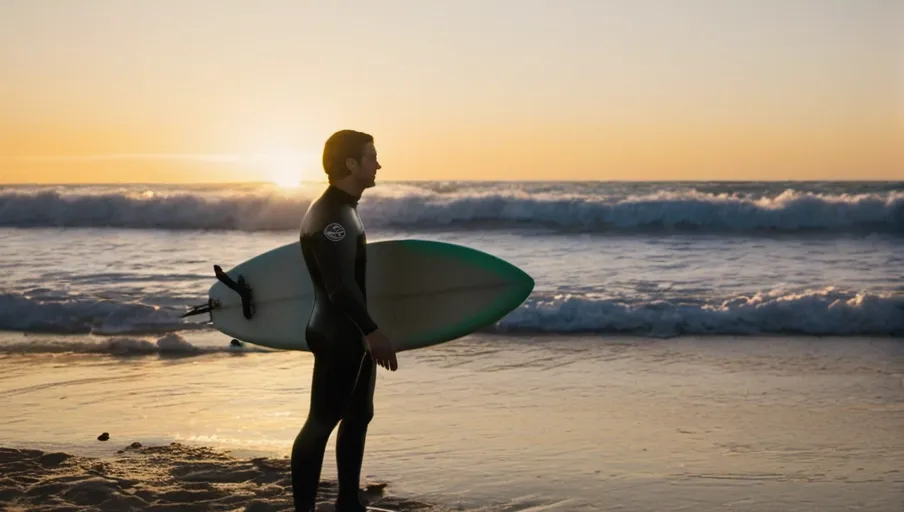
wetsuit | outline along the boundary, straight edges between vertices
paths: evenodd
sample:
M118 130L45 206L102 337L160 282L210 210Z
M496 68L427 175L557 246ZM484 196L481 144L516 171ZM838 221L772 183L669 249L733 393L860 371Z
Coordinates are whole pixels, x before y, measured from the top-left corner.
M376 374L374 360L366 350L363 336L376 331L377 327L366 308L365 272L366 268L365 231L357 212L357 198L331 185L309 208L302 222L300 241L304 260L311 276L314 292L314 307L306 329L306 340L314 358L314 364L309 415L293 445L291 462L292 482L296 511L313 511L325 448L332 431L341 420L336 447L339 488L337 512L365 510L357 498L367 427L373 415L373 394Z

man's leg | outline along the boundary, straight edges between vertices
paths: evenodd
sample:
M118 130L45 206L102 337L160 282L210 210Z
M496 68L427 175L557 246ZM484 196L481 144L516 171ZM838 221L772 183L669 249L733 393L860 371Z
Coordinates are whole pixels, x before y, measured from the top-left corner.
M359 498L360 475L362 466L367 428L374 414L373 400L376 374L376 364L368 352L363 359L357 383L339 426L336 448L338 480L338 489L337 512L355 512L364 510Z
M295 510L299 512L311 512L314 508L326 445L333 430L339 421L354 391L364 352L362 347L360 354L345 347L330 346L339 340L322 340L322 350L315 351L309 414L303 427L297 436L293 445L291 457L292 482Z

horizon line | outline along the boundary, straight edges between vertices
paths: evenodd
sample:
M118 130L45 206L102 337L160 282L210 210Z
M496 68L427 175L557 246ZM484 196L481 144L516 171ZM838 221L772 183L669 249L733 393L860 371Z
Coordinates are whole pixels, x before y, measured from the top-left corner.
M572 180L550 179L436 179L431 180L419 179L378 180L377 184L382 183L543 183L904 183L904 178L898 179L851 179L762 179L758 180L742 179L709 179L652 180L622 179L576 179ZM93 182L0 182L0 186L135 186L141 185L186 186L221 185L269 185L278 187L280 186L268 180L234 180L232 181L201 181L187 182L141 181L127 182L123 181ZM299 180L297 184L328 184L325 180Z

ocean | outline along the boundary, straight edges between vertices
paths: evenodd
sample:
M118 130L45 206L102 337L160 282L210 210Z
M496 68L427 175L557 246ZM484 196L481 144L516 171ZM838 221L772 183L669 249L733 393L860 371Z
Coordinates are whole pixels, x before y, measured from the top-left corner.
M534 276L537 285L529 300L498 323L474 335L439 346L403 354L399 372L379 374L376 412L364 472L390 483L390 489L468 509L507 504L515 510L715 510L735 502L735 510L881 510L904 503L904 302L904 182L523 182L389 182L367 191L358 207L370 240L413 237L464 244L503 257ZM229 348L229 339L204 323L204 316L181 319L179 314L205 301L215 263L227 268L266 250L297 239L300 219L323 183L288 189L266 184L22 186L0 186L0 392L5 418L0 424L0 443L105 456L113 447L94 438L109 430L117 449L131 442L190 442L246 454L286 455L306 413L311 361L309 354Z

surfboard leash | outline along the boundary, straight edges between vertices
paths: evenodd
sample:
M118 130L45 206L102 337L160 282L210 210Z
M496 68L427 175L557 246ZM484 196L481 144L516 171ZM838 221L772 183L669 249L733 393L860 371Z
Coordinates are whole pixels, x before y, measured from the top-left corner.
M179 316L183 318L190 316L207 313L209 313L214 309L215 309L219 306L219 302L214 299L210 298L206 303L201 305L193 306L185 313ZM210 320L212 321L212 317Z

